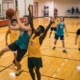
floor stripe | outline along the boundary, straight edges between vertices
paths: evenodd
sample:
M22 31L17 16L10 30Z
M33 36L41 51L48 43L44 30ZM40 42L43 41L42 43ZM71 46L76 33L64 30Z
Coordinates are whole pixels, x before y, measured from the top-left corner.
M80 61L80 60L73 59L67 58L59 57L55 56L43 55L44 56L51 57L58 58L70 60L76 61Z
M10 64L10 65L1 70L0 71L1 72L5 70L14 64Z
M65 80L60 78L50 76L44 75L40 75L42 76L50 78L53 78L59 80ZM23 72L29 73L29 72L24 70ZM12 69L16 70L17 69L11 68L8 69ZM7 66L10 67L12 65ZM4 67L6 66L1 66Z

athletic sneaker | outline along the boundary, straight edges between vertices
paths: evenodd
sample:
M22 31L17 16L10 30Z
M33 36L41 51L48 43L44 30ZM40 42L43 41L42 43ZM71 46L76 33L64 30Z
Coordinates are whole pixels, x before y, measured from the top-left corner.
M67 53L67 51L65 50L62 51L65 53Z
M53 49L54 51L56 47L53 47Z
M18 76L23 72L22 68L21 70L19 70L14 74L17 76Z
M80 51L80 48L77 49Z

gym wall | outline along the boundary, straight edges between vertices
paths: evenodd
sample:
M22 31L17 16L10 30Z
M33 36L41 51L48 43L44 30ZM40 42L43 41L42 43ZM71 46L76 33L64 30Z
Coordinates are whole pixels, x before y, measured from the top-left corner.
M1 8L0 6L1 10L1 14L0 15L2 15L2 0L0 0Z
M54 6L54 4L53 0L34 0L34 2L38 2L38 17L43 17L44 15L44 6L49 6L49 16L53 16L54 12L53 10Z
M28 15L29 13L28 12L28 8L29 4L33 5L33 0L18 0L18 9L20 12L20 17L23 17L23 15Z
M53 9L54 11L54 7L58 9L58 16L66 16L66 12L67 10L73 8L71 7L76 7L74 8L79 7L80 9L80 0L34 0L34 2L38 2L38 10L39 14L38 12L38 17L40 17L44 16L44 11L43 10L45 5L50 7L48 8L50 9L49 12L49 16L52 16L54 13Z
M58 10L58 16L66 16L66 12L67 10L72 8L73 6L74 8L79 7L80 9L80 0L55 0L54 4L55 2L55 6Z
M28 8L29 4L33 5L33 0L28 0L30 1L26 0L17 0L18 4L18 9L20 12L20 17L23 17L24 15L28 15ZM0 0L1 8L1 14L2 16L4 11L3 10L3 5L2 7L3 4L2 3L3 1L10 2L10 1L11 0L4 0ZM12 0L11 1L14 1L13 2L14 8L15 10L15 0Z

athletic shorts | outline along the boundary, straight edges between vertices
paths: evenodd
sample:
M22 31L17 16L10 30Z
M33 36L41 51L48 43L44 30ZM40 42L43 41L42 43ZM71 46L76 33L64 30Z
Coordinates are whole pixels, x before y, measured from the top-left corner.
M25 54L26 54L27 50L28 49L20 49L18 45L14 42L15 43L13 43L9 45L8 46L11 51L17 51L17 55L16 59L19 63L20 62Z
M60 37L60 40L64 40L64 35L60 36L61 35L56 35L55 33L55 38L57 41Z
M31 57L33 58L28 58L28 68L30 69L34 68L39 69L41 66L42 68L42 58L37 58Z
M53 27L51 27L50 30L52 31L54 31L52 30L57 31L57 28Z

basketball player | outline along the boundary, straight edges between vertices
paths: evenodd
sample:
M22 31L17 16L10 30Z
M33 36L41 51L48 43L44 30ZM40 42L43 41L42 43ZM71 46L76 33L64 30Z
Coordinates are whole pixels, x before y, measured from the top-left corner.
M32 29L29 25L29 16L25 16L24 19L24 24L23 26L19 18L19 13L17 10L16 15L16 17L19 27L13 27L11 24L10 18L9 20L8 18L9 24L9 28L12 30L20 30L20 36L19 37L16 41L9 45L5 47L5 48L0 51L0 56L1 56L6 52L10 50L12 51L16 51L17 49L17 57L15 62L17 67L17 71L18 70L15 75L17 76L24 70L22 70L20 62L25 54L26 54L29 40L32 33Z
M78 49L80 52L80 29L78 29L76 33L75 43L77 46L77 40L79 37Z
M52 25L51 25L49 38L51 38L52 31L54 30L55 33L56 31L56 24L57 24L59 20L56 15L54 15L55 21Z
M64 22L64 18L62 17L61 16L60 21L57 25L57 30L55 36L55 40L53 50L56 48L56 44L59 37L60 37L61 42L62 40L63 52L67 53L65 52L67 52L65 48L64 37L64 28L66 32L67 37L68 36L66 27Z
M15 31L17 30L11 30L9 28L6 34L6 45L8 45L8 36L10 33L10 43L12 43L18 39L20 34L19 30ZM11 24L13 27L17 27L17 20L16 19L12 19L11 22ZM15 60L17 55L17 51L13 51L14 55L14 59L13 63L15 63Z
M35 71L37 76L37 80L41 80L41 76L40 69L42 66L42 60L41 55L40 46L42 45L43 41L45 38L47 34L47 32L49 29L54 20L55 19L51 19L49 24L46 28L45 30L44 27L41 25L40 24L36 31L33 26L33 22L31 19L32 22L30 22L30 26L31 24L34 30L29 42L28 49L28 66L29 70L32 80L36 80L35 77L34 69Z

